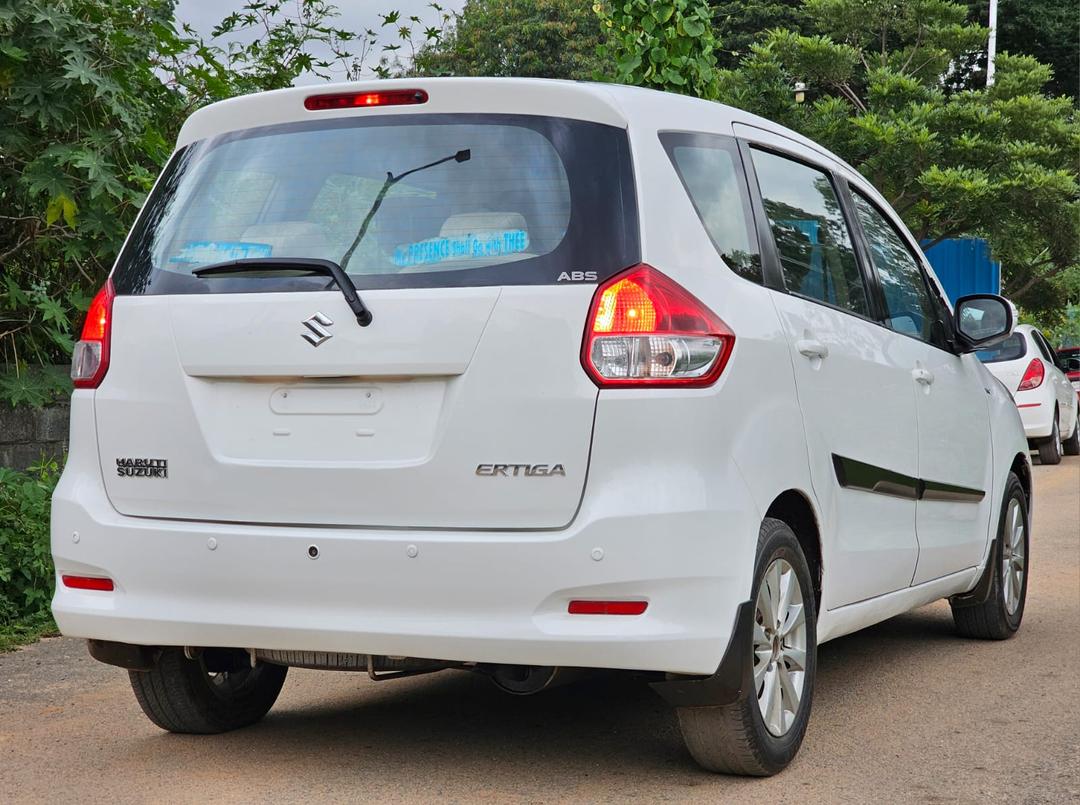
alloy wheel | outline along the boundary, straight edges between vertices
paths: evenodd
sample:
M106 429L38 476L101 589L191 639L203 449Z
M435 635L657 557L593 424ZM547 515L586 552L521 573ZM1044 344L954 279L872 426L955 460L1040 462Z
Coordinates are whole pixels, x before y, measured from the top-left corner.
M764 724L770 733L777 737L783 736L794 725L803 693L806 661L807 633L803 595L797 574L791 564L778 557L767 568L757 593L753 644L754 658L753 674L758 704Z
M1005 606L1009 615L1015 614L1019 606L1023 589L1024 574L1026 570L1026 559L1025 538L1026 524L1019 499L1011 498L1006 516L1006 525L1003 541L1001 577Z

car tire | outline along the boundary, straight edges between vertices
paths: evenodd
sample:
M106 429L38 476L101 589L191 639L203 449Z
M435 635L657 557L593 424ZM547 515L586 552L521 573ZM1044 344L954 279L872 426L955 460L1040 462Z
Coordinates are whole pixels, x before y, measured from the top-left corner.
M1065 455L1072 456L1080 455L1080 411L1078 411L1072 434L1069 439L1062 442L1063 451Z
M1056 465L1060 463L1062 456L1062 445L1058 421L1059 417L1057 410L1055 409L1051 433L1048 439L1038 445L1038 450L1041 464L1046 465Z
M991 562L989 592L984 601L974 604L952 603L952 612L957 631L961 636L978 639L999 640L1010 638L1016 633L1022 620L1026 599L1029 559L1029 523L1027 498L1016 474L1009 473Z
M676 713L688 751L703 768L715 772L766 777L782 770L792 761L802 742L810 714L816 667L816 604L811 574L800 544L791 528L784 522L767 517L760 530L751 601L756 602L752 644L744 654L750 665L750 686L745 686L738 700L728 705L705 707L679 707ZM768 609L787 593L789 603L802 598L801 620L791 603L782 618L770 617ZM790 712L784 706L792 702L788 691L798 690L797 702ZM801 680L794 677L792 670L802 656ZM770 702L780 706L779 714L767 707ZM762 647L771 642L771 653L763 653ZM768 724L762 710L772 713ZM791 590L791 581L797 581L798 589ZM786 628L774 631L777 622ZM775 735L777 726L783 731Z
M224 732L253 724L262 718L274 704L286 677L288 667L260 662L243 670L214 674L209 673L201 659L189 659L179 647L163 650L157 664L150 671L129 671L130 681L137 699L146 716L161 729L174 733L211 734Z

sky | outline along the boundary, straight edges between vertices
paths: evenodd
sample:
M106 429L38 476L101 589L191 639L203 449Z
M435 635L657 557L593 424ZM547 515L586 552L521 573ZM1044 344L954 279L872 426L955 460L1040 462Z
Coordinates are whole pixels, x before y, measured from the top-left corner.
M428 5L431 0L338 0L332 3L340 10L340 16L334 24L344 29L360 32L369 28L379 30L380 15L392 10L399 10L403 18L416 14L424 23L435 24L439 16ZM205 37L209 37L211 30L224 17L243 6L243 0L178 0L176 8L176 20L190 24ZM449 12L459 11L465 0L441 0L440 5ZM302 78L299 83L309 83L310 79L306 81ZM290 0L284 0L287 6Z

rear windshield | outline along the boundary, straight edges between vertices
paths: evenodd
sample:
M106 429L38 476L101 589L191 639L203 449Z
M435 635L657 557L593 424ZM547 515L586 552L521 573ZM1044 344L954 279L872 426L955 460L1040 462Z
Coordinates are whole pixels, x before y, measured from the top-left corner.
M637 220L625 130L599 124L529 116L457 115L399 115L286 124L232 133L193 144L175 154L144 208L113 276L118 294L320 289L327 278L296 275L237 275L200 279L191 273L200 267L245 258L320 258L342 263L359 288L452 286L557 283L590 271L599 281L638 260Z
M984 363L989 363L1016 360L1022 358L1026 353L1026 343L1021 333L1013 333L1006 340L990 348L976 351L977 358Z

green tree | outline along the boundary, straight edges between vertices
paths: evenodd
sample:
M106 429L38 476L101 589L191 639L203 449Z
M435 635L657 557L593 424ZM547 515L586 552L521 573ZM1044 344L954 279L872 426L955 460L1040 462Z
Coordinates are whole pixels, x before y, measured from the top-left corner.
M157 29L169 23L171 2L72 0L4 0L0 5L0 243L0 345L7 362L45 362L70 350L75 311L86 306L88 291L101 282L126 229L170 148L163 134L168 125L168 90L152 72L151 57L157 44Z
M835 151L869 178L885 195L918 237L931 243L959 235L986 236L1003 267L1005 292L1032 314L1062 308L1080 273L1080 210L1076 154L1080 131L1070 100L1042 93L1052 71L1032 57L1000 54L994 87L950 90L944 80L965 57L985 47L987 29L967 22L967 7L944 0L807 0L804 5L808 34L787 30L768 31L734 70L717 70L712 78L693 71L695 94L746 109L792 127ZM644 40L627 35L612 38L617 65L646 59ZM683 49L703 46L694 33L666 23L666 36L678 40ZM630 4L633 14L622 12L625 26L643 28L646 17ZM798 102L793 88L806 85L806 103ZM620 70L620 77L645 84L640 75ZM687 84L664 87L684 91Z
M566 79L591 79L604 63L596 52L601 40L601 27L590 3L577 0L467 0L462 9L448 20L444 30L440 25L422 26L417 18L410 20L412 27L423 27L424 43L405 71L425 75L498 76L519 76ZM435 11L441 14L442 8L433 4Z
M769 30L780 28L802 32L807 21L802 8L803 0L713 0L711 4L714 30L719 41L717 56L718 65L722 68L732 68L737 66L741 59L749 55L751 45Z
M333 60L344 71L358 67L349 47L356 37L331 25L336 11L321 0L301 0L297 5L254 1L224 20L214 33L227 36L247 29L259 33L250 44L219 47L174 24L172 0L0 0L0 362L20 372L23 365L64 360L72 345L71 335L92 293L101 284L140 205L170 151L178 129L189 112L203 103L246 92L287 86L305 69L328 76ZM370 48L371 32L359 42Z
M1052 95L1069 95L1075 102L1080 96L1080 13L1076 3L1069 0L999 0L997 48L1018 55L1030 55L1052 68L1054 77L1048 82L1047 91ZM988 0L968 0L970 22L982 25L988 25ZM984 53L979 66L985 67ZM985 73L980 73L979 78L985 80Z

